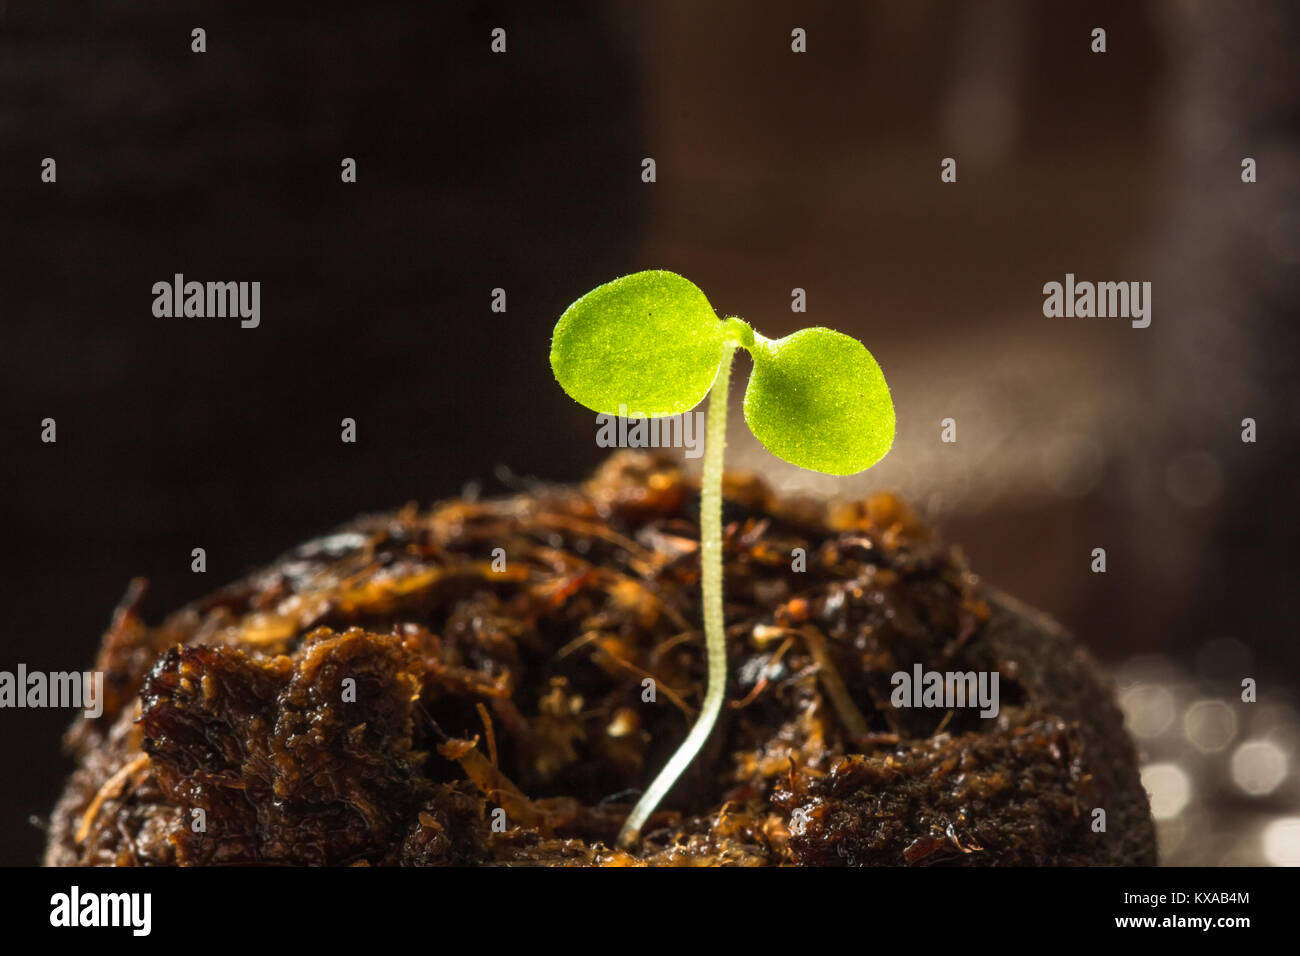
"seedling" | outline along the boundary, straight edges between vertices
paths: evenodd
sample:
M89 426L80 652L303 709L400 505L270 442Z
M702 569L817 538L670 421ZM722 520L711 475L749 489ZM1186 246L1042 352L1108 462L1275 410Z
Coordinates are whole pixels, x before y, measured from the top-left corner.
M708 673L704 705L690 733L639 800L619 833L618 844L626 848L637 840L642 826L705 743L721 712L726 686L726 653L723 610L722 481L730 371L736 348L746 349L754 364L744 398L744 416L751 431L772 454L800 467L834 475L854 474L874 465L891 449L895 429L895 411L882 371L865 347L852 337L824 328L808 328L777 340L766 339L738 317L719 318L700 289L682 276L656 269L625 276L588 292L565 311L554 329L550 359L555 376L567 394L586 407L603 414L658 418L691 410L712 390L707 418L701 487L700 544L702 599Z

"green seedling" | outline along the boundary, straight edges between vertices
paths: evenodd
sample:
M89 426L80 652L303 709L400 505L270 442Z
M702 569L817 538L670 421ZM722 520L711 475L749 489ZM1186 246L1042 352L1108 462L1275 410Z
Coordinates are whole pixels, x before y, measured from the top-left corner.
M771 453L796 466L834 475L852 475L874 465L890 450L896 428L893 403L881 369L860 341L826 328L808 328L774 341L763 337L738 317L719 318L701 290L680 275L657 270L634 273L596 288L569 306L554 329L550 358L555 377L569 396L588 408L602 414L662 417L691 410L712 390L707 418L701 486L700 545L702 600L708 671L705 703L688 736L641 797L619 833L618 844L626 848L639 838L641 827L701 749L717 720L725 697L726 659L723 605L722 481L730 371L736 348L744 348L752 356L753 370L744 395L744 415L750 430Z

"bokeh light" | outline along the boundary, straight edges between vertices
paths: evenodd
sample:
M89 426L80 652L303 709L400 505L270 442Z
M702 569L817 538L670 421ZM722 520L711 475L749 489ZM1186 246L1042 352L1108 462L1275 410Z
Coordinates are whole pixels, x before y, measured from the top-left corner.
M1192 704L1184 714L1184 732L1188 741L1199 750L1206 753L1215 753L1227 747L1237 735L1237 718L1232 709L1221 700L1199 700Z
M1252 796L1262 796L1272 793L1286 779L1289 769L1288 754L1277 744L1268 740L1250 740L1240 745L1233 754L1231 762L1231 774L1234 784L1244 792Z
M1142 782L1150 797L1152 813L1156 820L1167 820L1176 817L1183 812L1192 797L1192 787L1190 779L1181 767L1173 763L1159 763L1146 766L1141 773Z
M1155 738L1166 732L1175 721L1176 707L1173 695L1166 687L1158 684L1139 684L1122 693L1120 702L1129 730L1140 739Z
M1267 825L1261 835L1261 845L1263 853L1268 862L1276 866L1300 866L1300 817L1280 817Z

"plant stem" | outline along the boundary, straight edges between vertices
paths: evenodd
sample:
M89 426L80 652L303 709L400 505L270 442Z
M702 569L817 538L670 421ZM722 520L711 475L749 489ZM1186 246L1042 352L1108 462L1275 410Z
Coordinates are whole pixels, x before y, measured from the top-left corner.
M707 688L702 710L686 738L642 796L621 829L618 839L619 846L626 848L639 838L641 828L703 746L715 725L724 701L727 675L723 588L722 535L722 481L731 367L737 343L729 339L725 344L717 376L711 389L707 418L700 500L700 552L702 597L707 663Z

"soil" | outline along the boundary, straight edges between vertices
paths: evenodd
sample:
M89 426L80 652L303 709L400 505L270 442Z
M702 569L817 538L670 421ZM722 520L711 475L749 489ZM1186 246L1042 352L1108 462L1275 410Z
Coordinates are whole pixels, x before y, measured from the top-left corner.
M613 849L619 827L638 795L684 737L702 700L706 674L699 616L698 489L670 460L623 451L581 486L536 485L495 501L462 499L362 518L151 626L138 616L144 582L133 582L102 642L95 668L105 673L105 715L73 725L66 741L78 764L51 819L46 863L124 865L1023 865L1154 864L1155 834L1133 749L1109 687L1084 649L1050 619L979 583L956 548L944 547L892 494L832 503L779 498L758 479L728 475L724 519L729 701L708 745L628 852ZM920 663L926 671L998 671L1001 701L996 718L981 718L976 708L894 708L890 676ZM1094 831L1094 809L1106 810L1105 831Z

